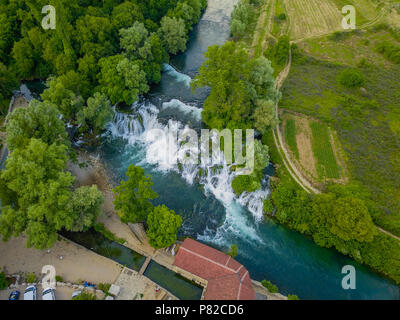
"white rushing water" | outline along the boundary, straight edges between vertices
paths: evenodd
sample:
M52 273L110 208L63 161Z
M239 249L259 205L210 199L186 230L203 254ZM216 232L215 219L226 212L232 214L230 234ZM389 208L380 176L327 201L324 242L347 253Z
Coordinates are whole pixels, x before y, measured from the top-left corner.
M183 159L188 150L179 134L191 128L178 121L169 120L167 125L162 123L158 120L159 109L150 103L134 103L132 114L115 112L114 121L109 124L108 129L113 138L122 138L127 141L130 146L140 146L144 153L142 164L150 164L159 172L176 171L190 185L197 183L202 184L206 196L213 196L222 203L226 210L226 218L224 224L212 235L208 232L198 236L199 239L224 245L224 235L229 232L236 236L245 236L251 241L262 241L243 212L243 207L247 207L256 222L263 220L263 201L268 195L269 190L261 190L251 193L245 193L237 198L232 188L232 181L237 175L224 160L224 155L222 151L212 153L212 158L209 164L204 163L198 164L185 164ZM185 104L175 99L164 104L163 108L174 108L183 113L194 113L201 116L201 109Z
M185 83L187 87L190 87L190 84L192 80L191 77L185 74L178 72L175 68L168 64L164 64L163 67L163 72L175 78L177 82L181 82Z
M202 109L195 106L189 105L184 103L179 100L175 99L172 99L171 101L163 103L162 108L165 109L174 109L178 110L184 114L189 115L190 115L195 119L198 121L201 121L201 115Z

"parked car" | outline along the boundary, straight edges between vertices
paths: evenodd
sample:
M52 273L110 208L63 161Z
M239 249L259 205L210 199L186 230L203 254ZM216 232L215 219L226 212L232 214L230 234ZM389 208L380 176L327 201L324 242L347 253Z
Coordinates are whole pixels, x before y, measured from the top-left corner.
M20 291L19 291L15 290L17 291L12 291L9 296L9 300L19 300L20 295Z
M47 288L43 290L42 296L42 300L56 300L55 297L55 292L53 288Z
M83 291L79 290L74 292L73 291L72 298L72 299L80 295L82 292Z
M35 285L31 285L25 289L24 296L24 300L36 300L36 287Z

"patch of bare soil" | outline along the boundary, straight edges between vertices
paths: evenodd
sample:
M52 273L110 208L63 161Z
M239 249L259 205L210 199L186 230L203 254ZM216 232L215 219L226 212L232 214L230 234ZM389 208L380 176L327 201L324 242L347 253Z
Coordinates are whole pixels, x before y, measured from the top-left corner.
M311 143L312 135L311 129L309 125L308 119L304 118L296 117L296 127L297 131L296 140L298 148L299 154L299 160L301 165L307 173L312 175L313 177L317 177L318 175L316 168L316 163L315 161Z
M26 248L26 238L22 236L20 237L11 239L7 242L0 242L0 265L7 274L30 273L35 273L38 278L41 274L42 267L46 265L51 265L55 267L57 275L61 276L67 282L77 283L81 280L93 283L113 283L120 273L121 270L118 264L89 250L65 240L58 241L51 250L39 250L32 248Z

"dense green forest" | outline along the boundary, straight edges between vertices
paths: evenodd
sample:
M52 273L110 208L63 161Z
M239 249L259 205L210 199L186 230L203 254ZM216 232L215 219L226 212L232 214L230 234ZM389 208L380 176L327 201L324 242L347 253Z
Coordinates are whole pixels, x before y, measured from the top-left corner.
M151 84L159 82L161 78L162 64L168 61L168 53L175 54L186 49L187 33L199 19L206 4L206 0L148 0L70 1L62 0L44 1L0 0L0 19L2 26L0 33L0 79L7 80L1 82L0 93L1 106L0 113L5 114L7 107L4 101L18 85L16 80L27 79L48 79L46 91L43 98L59 106L62 114L68 119L77 120L77 110L81 110L88 98L96 92L106 95L114 103L132 103L139 95L148 91ZM49 4L56 8L56 29L42 29L41 22L44 16L41 12L42 7Z
M65 128L67 123L77 126L81 133L97 136L111 118L113 104L130 104L149 90L150 86L161 81L162 64L169 61L169 54L176 54L185 50L189 32L198 21L206 5L206 0L117 0L93 1L89 0L73 1L60 0L44 1L0 0L0 19L2 26L0 30L0 114L5 115L8 107L7 101L20 80L41 79L46 81L46 88L41 97L43 101L31 100L29 108L20 108L11 114L6 127L8 148L11 152L0 175L0 199L2 203L2 213L0 217L0 233L5 240L23 233L27 236L27 245L40 249L51 247L57 239L57 232L63 229L71 231L85 231L95 224L103 198L96 186L74 188L75 178L67 170L67 161L75 157ZM176 238L176 231L181 224L181 218L165 207L156 207L149 218L149 233L161 235L156 239L150 236L152 244L157 247L170 245ZM124 203L122 186L117 193L116 205L124 217L128 206L140 206L147 203L149 197L131 194L128 204ZM42 7L49 4L56 8L56 29L42 29ZM144 177L139 168L131 168L139 178L131 183L140 183ZM147 220L145 215L139 221Z

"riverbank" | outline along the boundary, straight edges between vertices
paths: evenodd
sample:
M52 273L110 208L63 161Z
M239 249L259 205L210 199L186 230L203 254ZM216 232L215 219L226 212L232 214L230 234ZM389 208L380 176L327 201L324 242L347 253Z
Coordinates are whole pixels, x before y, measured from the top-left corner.
M78 156L78 164L69 163L68 168L76 178L76 187L96 185L103 194L104 199L103 210L98 220L102 224L117 237L126 240L123 245L147 257L147 261L152 260L161 266L166 268L204 288L207 286L207 281L173 265L175 258L175 254L179 249L180 244L178 242L173 253L164 249L155 250L149 244L143 226L139 224L129 226L121 222L119 217L114 208L113 204L114 196L112 191L113 183L109 175L100 158L83 151L79 151ZM123 293L120 298L136 296L136 290L129 292L128 288L133 288L138 278L142 277L145 283L151 281L147 278L142 276L146 269L147 264L145 263L139 272L131 271L134 274L127 275L127 272L122 272L116 283L124 287ZM288 298L280 294L271 293L258 282L254 280L254 288L259 295L257 296L264 296L268 300L284 300Z

